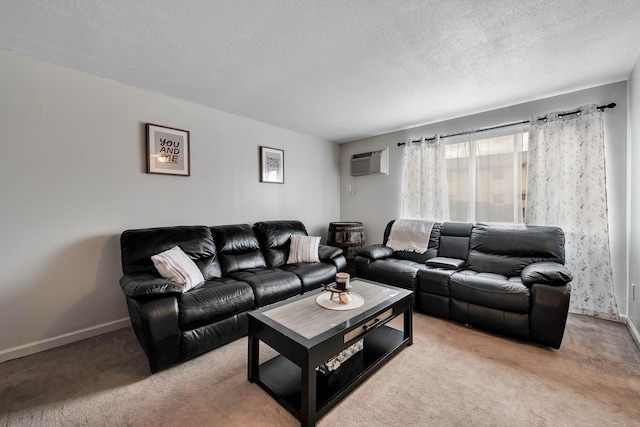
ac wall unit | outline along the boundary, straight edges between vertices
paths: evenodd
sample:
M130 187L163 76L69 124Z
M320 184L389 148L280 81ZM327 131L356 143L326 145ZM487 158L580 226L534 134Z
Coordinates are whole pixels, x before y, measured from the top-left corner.
M381 173L388 175L388 146L386 149L357 154L355 154L351 157L350 172L351 176L358 176Z

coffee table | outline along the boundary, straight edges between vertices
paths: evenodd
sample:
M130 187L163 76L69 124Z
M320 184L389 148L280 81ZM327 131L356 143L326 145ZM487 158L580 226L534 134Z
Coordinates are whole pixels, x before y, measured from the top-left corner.
M311 426L361 383L403 348L412 344L412 291L361 279L351 279L351 292L363 297L365 304L352 310L330 310L317 304L316 299L324 290L319 290L256 310L248 313L249 327L248 338L248 380L259 385L306 426ZM315 369L360 339L364 339L363 349L343 363L336 371L325 376ZM260 340L280 354L260 365L259 360ZM404 316L403 330L390 327L387 323L400 315Z

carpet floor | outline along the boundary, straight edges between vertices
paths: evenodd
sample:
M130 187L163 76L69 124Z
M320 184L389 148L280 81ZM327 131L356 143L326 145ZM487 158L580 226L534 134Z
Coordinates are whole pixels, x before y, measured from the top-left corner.
M404 349L317 423L322 426L640 426L640 353L624 324L570 314L561 350L556 350L499 336L414 312L414 345ZM246 380L247 339L243 338L192 360L151 375L144 355L131 329L126 329L0 364L0 426L294 426L300 423L260 388ZM267 348L260 353L263 360L272 357L273 351Z

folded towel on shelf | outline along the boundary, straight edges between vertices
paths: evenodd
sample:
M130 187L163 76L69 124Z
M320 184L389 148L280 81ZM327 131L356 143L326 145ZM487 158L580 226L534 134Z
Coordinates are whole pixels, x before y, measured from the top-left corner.
M434 222L425 220L407 220L399 219L393 223L387 243L394 251L408 251L422 254L427 251L430 237Z

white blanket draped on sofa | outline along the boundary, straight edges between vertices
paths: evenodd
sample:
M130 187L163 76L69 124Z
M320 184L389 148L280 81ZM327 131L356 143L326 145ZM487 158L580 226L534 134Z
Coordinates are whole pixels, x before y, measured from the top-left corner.
M409 251L419 253L425 253L428 247L430 237L434 222L425 220L408 220L400 219L395 221L392 226L388 240L386 245L397 251Z

